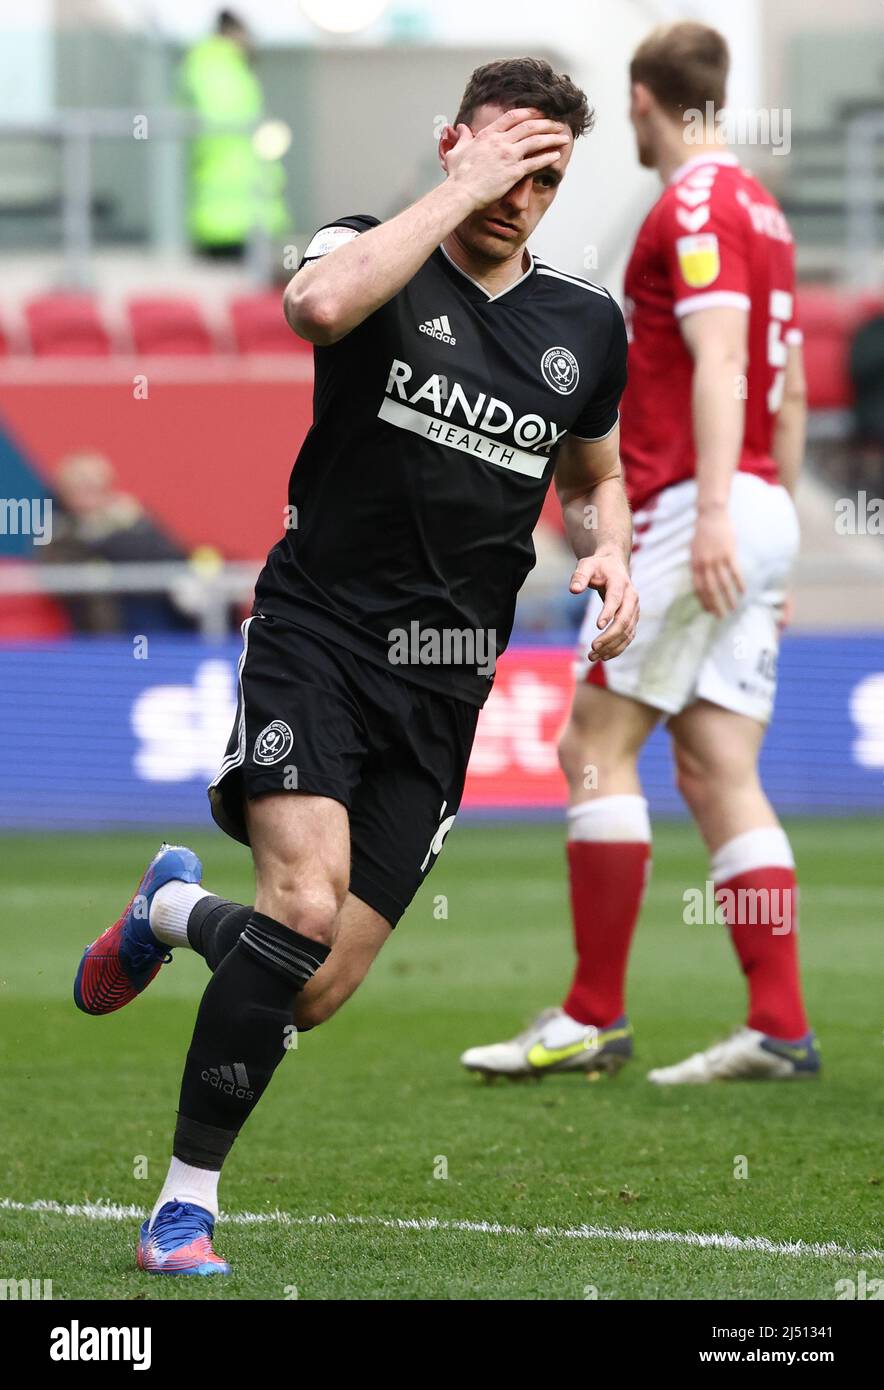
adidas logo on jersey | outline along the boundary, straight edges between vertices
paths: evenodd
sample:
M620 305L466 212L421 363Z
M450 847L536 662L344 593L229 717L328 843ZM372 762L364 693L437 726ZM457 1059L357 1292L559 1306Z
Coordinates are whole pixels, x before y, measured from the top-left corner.
M419 325L419 331L433 338L452 346L456 344L456 337L452 336L451 327L447 314L436 318L428 319Z
M222 1065L201 1071L201 1078L215 1088L220 1090L225 1094L234 1096L238 1099L253 1099L254 1093L251 1089L246 1069L243 1064L233 1064L233 1066Z

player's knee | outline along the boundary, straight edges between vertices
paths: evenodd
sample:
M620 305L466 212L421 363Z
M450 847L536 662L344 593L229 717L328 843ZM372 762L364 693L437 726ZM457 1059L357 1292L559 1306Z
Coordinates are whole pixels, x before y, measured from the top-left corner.
M600 752L595 746L589 732L572 718L567 723L559 739L558 746L558 761L571 790L578 789L584 786L588 768L597 768Z
M676 781L678 789L693 814L701 814L722 799L729 799L758 779L754 763L730 752L727 748L718 749L714 754L703 757L675 746Z
M708 798L708 779L704 769L693 759L676 757L676 781L679 792L690 809L695 813L705 804Z
M582 793L611 784L635 763L635 751L612 730L607 730L604 737L600 737L598 730L572 717L561 734L558 745L559 764L567 780L572 794Z
M307 881L293 875L277 877L270 885L261 885L256 903L259 909L299 934L325 945L333 944L337 919L346 891L346 886L340 887L329 877L317 878Z
M580 745L574 730L573 724L569 721L560 735L557 746L558 760L561 770L570 784L575 774L579 759Z

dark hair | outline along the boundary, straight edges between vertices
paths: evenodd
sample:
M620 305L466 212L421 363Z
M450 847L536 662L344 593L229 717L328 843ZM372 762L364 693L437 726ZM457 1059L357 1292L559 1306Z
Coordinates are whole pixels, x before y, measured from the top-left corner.
M245 24L236 13L228 9L223 9L218 14L216 21L216 30L219 34L223 34L235 31L245 32Z
M520 107L535 107L548 118L558 120L568 125L575 139L591 129L594 121L594 112L589 106L585 93L565 74L559 74L544 60L527 57L497 60L479 67L472 74L465 89L454 124L469 123L476 110L484 104L498 105L508 110Z
M667 111L682 113L686 110L704 110L706 101L711 101L716 112L725 105L727 79L730 60L727 42L718 31L701 23L685 21L655 29L637 48L630 65L630 78L633 83L641 83L649 89L659 104Z

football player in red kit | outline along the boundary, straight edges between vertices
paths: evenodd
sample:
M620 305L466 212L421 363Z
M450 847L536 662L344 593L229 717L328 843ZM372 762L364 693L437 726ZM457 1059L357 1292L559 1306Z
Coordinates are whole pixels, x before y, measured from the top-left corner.
M657 170L666 187L638 234L625 279L629 380L621 406L621 453L634 519L632 578L643 603L635 642L610 665L585 656L601 610L597 597L590 603L581 637L576 694L559 749L570 792L568 851L577 969L563 1006L545 1010L518 1038L465 1052L463 1065L486 1075L615 1070L632 1055L632 1029L623 1005L627 959L650 865L651 831L637 769L639 751L661 718L671 735L679 788L709 850L717 920L727 923L748 990L748 1020L725 1041L648 1074L655 1084L702 1083L721 1078L799 1078L819 1073L818 1048L805 1016L798 969L795 867L789 842L759 782L758 758L774 701L779 625L799 537L792 495L803 451L805 407L801 336L795 317L794 247L789 227L776 202L724 146L712 114L723 109L729 56L723 36L702 24L683 22L657 30L642 43L631 62L631 115L641 163Z

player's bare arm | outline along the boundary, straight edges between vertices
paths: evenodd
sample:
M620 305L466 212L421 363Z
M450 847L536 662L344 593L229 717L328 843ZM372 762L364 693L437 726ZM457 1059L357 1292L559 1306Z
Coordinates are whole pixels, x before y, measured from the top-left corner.
M803 360L803 350L800 344L792 344L788 350L782 397L772 442L772 450L780 482L793 496L804 458L807 414L807 391ZM791 624L793 613L793 595L786 593L779 619L780 632Z
M619 450L619 425L603 439L589 442L570 435L562 443L556 462L555 481L568 537L578 561L569 588L575 595L593 587L602 595L604 605L597 624L602 633L591 643L589 661L608 660L623 651L633 639L639 616L639 599L629 576L629 558L632 541L631 514L623 487Z
M446 180L402 213L345 244L313 264L305 266L290 282L283 297L287 321L297 334L316 345L327 346L339 341L403 288L445 238L476 209L490 205L523 180L557 163L572 137L566 126L522 108L506 112L474 135L467 124L457 126L455 143L445 154Z
M788 350L782 399L774 433L772 450L780 481L790 494L794 493L803 460L805 443L807 412L807 392L803 361L803 351L800 344L792 344Z
M681 331L694 362L692 389L692 413L696 461L698 519L692 549L692 568L695 590L704 609L720 618L734 610L745 587L738 560L736 540L728 511L731 483L738 464L743 439L745 406L739 380L746 371L748 313L738 308L708 308L686 315L681 322Z

